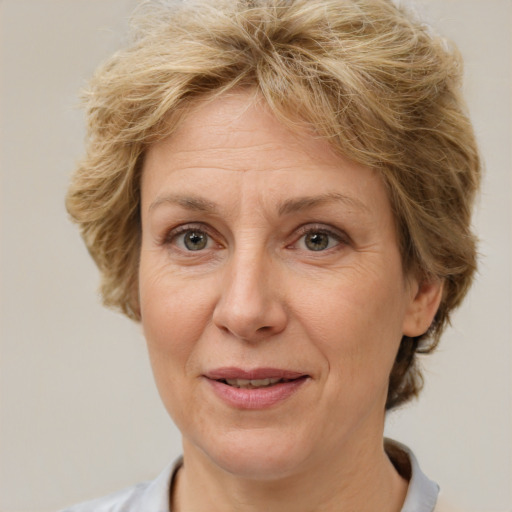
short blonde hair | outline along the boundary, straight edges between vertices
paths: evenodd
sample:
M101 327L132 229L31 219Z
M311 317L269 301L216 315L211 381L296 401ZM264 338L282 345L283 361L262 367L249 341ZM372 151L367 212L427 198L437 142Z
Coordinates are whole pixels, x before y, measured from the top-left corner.
M86 94L88 125L87 153L75 173L67 197L67 210L80 227L83 238L100 271L104 304L118 308L132 319L140 320L138 297L138 266L141 232L139 213L141 170L145 152L149 145L174 131L190 105L199 98L218 95L239 87L254 87L280 119L292 126L300 119L346 157L380 171L387 186L396 222L404 268L426 279L443 279L444 295L431 329L421 337L403 339L390 377L387 410L417 395L423 381L414 356L434 349L453 309L460 303L469 288L476 266L475 238L470 227L472 206L480 178L480 163L472 129L460 92L462 64L457 50L405 10L386 0L204 0L196 2L144 2L136 15L135 40L130 47L117 53L97 71Z

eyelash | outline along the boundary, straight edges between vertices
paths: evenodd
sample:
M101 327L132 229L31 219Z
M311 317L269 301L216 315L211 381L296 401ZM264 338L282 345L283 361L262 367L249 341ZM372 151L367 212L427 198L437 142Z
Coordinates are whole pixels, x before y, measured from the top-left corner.
M323 253L334 251L350 243L349 237L345 234L341 232L329 229L324 226L307 224L300 227L296 230L298 237L294 237L294 241L286 246L287 248L298 249L295 246L304 238L308 235L319 234L326 235L336 242L334 246L329 247L315 251L305 249L307 252L316 253L314 252ZM211 230L206 226L201 224L186 224L177 227L168 232L164 238L162 244L165 245L177 245L177 240L180 236L190 232L202 233L208 237L207 244L216 243L219 245L216 241L216 237L211 234ZM205 249L198 249L197 251L184 249L182 246L177 248L185 254L202 253Z

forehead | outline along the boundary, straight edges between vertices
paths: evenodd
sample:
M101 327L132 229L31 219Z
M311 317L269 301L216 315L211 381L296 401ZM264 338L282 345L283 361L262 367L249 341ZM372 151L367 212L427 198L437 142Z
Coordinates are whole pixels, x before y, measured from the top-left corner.
M299 123L292 129L280 121L264 101L253 93L245 91L239 91L195 103L172 135L150 147L145 156L142 185L143 203L148 202L143 197L159 195L174 193L177 186L190 194L200 185L201 191L227 193L229 189L218 186L219 182L229 182L229 187L237 187L239 197L247 189L258 187L266 197L266 203L278 200L281 204L287 197L323 195L335 193L342 194L365 207L372 206L375 194L382 196L384 189L380 176L372 170L336 154L329 143L315 134L309 127Z
M159 144L170 145L175 155L180 158L182 151L187 159L193 156L190 152L195 152L199 155L206 155L210 153L212 157L220 156L224 161L232 154L236 160L238 155L245 155L248 148L259 148L262 155L266 152L279 149L285 157L292 153L296 156L306 157L310 155L317 162L325 156L335 157L333 148L323 139L316 135L306 123L296 120L286 125L277 118L263 98L250 90L237 90L215 97L207 97L192 103L188 112L180 121L176 131L166 140ZM241 165L234 165L234 170L245 170Z

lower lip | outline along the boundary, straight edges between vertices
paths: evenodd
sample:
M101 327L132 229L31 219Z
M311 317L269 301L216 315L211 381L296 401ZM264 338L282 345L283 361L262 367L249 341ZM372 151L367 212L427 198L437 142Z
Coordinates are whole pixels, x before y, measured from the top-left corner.
M252 410L265 409L273 406L289 398L298 391L301 386L309 379L304 377L290 381L279 383L268 387L252 389L240 388L234 387L216 380L207 379L217 396L229 405L241 409L248 409Z

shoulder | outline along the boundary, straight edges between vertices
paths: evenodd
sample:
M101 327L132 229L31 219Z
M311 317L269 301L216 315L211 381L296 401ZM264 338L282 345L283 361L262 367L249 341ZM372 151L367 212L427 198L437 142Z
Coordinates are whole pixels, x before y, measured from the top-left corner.
M150 482L144 482L116 492L103 497L77 504L61 511L62 512L126 512L136 510L134 506L141 503L141 500L150 484Z
M74 505L61 511L62 512L130 512L137 510L139 506L144 502L143 498L151 482L144 482L99 498Z
M179 458L175 463L166 467L155 480L141 483L124 489L100 498L78 504L62 510L62 512L169 512L169 492L172 485L173 477L183 462Z
M462 512L462 510L461 509L456 507L443 497L442 492L438 500L435 508L433 512Z

